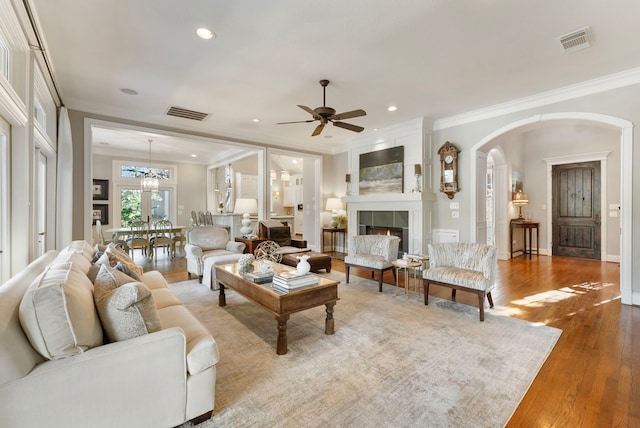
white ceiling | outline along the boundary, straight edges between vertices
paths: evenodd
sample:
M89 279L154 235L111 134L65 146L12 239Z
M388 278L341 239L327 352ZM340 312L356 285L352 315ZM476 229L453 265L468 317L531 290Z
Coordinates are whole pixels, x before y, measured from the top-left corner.
M344 151L349 140L358 134L328 125L319 137L310 136L317 123L280 125L276 122L305 120L311 117L295 105L322 106L320 79L330 79L326 103L340 112L362 108L368 116L344 121L365 127L366 132L422 116L439 119L615 73L640 66L637 44L640 39L640 2L636 0L401 0L344 0L340 1L280 0L190 0L184 3L173 0L28 0L35 14L61 97L68 108L232 139L330 153ZM557 37L585 26L590 26L594 40L591 48L564 54ZM170 105L212 114L201 123L164 115ZM201 141L193 148L189 141L167 142L168 146L180 144L184 156L203 148ZM208 42L197 37L194 30L202 26L212 29L218 37ZM146 134L132 137L147 151ZM226 148L205 145L202 156ZM134 89L139 95L126 95L122 88ZM114 138L113 130L106 130L103 139ZM389 104L399 107L396 112L387 112Z

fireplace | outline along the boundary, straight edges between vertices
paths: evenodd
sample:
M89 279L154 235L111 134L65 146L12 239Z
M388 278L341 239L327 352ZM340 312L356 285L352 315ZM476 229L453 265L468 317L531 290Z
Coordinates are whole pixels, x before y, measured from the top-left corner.
M408 211L358 211L358 217L359 219L358 224L359 234L364 235L386 235L397 236L400 240L398 258L402 257L403 254L408 252L408 236L409 232L408 225Z

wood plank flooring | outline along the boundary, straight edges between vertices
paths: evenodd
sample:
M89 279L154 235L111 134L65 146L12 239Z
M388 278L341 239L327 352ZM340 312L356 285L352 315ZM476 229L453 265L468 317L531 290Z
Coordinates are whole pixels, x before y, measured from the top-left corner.
M497 288L492 292L495 309L486 309L487 313L498 312L514 317L563 329L561 337L507 426L512 427L640 427L640 333L640 308L622 305L620 301L619 264L562 257L535 256L531 259L522 257L499 262ZM164 262L162 258L148 267L162 271L170 282L187 280L186 260L178 258L175 263ZM478 300L474 294L458 292L456 301L475 306ZM431 293L439 297L451 299L450 290L432 285ZM352 275L370 278L370 271L352 269ZM333 260L333 269L344 272L344 263L340 260ZM393 275L388 271L384 277L386 283L393 284Z

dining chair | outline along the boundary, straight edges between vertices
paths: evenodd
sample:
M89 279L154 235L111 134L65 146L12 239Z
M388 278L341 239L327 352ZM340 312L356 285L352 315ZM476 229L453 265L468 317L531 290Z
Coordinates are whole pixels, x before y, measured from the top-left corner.
M132 258L133 258L135 249L138 248L142 250L143 255L147 255L147 260L151 259L150 243L149 238L149 223L142 220L135 220L130 223L131 231L131 236L126 241L126 242L130 249Z
M172 258L176 254L174 253L175 249L172 237L172 223L168 220L162 219L154 222L153 225L153 235L150 239L150 246L153 250L153 255L157 261L157 248L165 248Z

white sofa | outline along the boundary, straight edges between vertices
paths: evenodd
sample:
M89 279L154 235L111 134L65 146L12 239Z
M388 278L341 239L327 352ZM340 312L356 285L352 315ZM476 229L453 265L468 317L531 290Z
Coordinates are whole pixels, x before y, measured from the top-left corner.
M243 243L229 240L229 234L226 228L216 225L206 225L204 226L195 226L187 231L187 242L185 245L185 250L187 261L187 271L191 274L197 275L202 283L212 289L216 289L217 285L215 275L215 265L220 264L237 262L247 246Z
M123 300L93 300L98 288L98 278L94 286L89 278L92 274L117 276L113 268L92 266L93 250L85 241L76 241L61 251L48 251L0 287L0 427L173 427L188 421L201 422L211 416L215 398L216 364L219 358L216 342L207 330L175 296L160 273L156 271L143 273L136 282L122 283L112 290L111 296L126 297L122 290L133 291L138 302L144 302L155 318L155 328L150 328L146 321L142 327L154 332L135 333L120 341L108 340L109 331L104 322L101 302L117 306ZM129 315L137 315L139 306L131 306L122 310Z
M424 284L424 297L425 305L428 305L429 285L433 284L452 288L452 298L455 298L456 290L459 290L476 293L478 297L479 315L480 321L484 321L484 300L486 296L491 308L494 306L491 291L495 286L497 266L497 247L476 243L441 243L441 244L428 244L429 256L429 268L423 272Z

